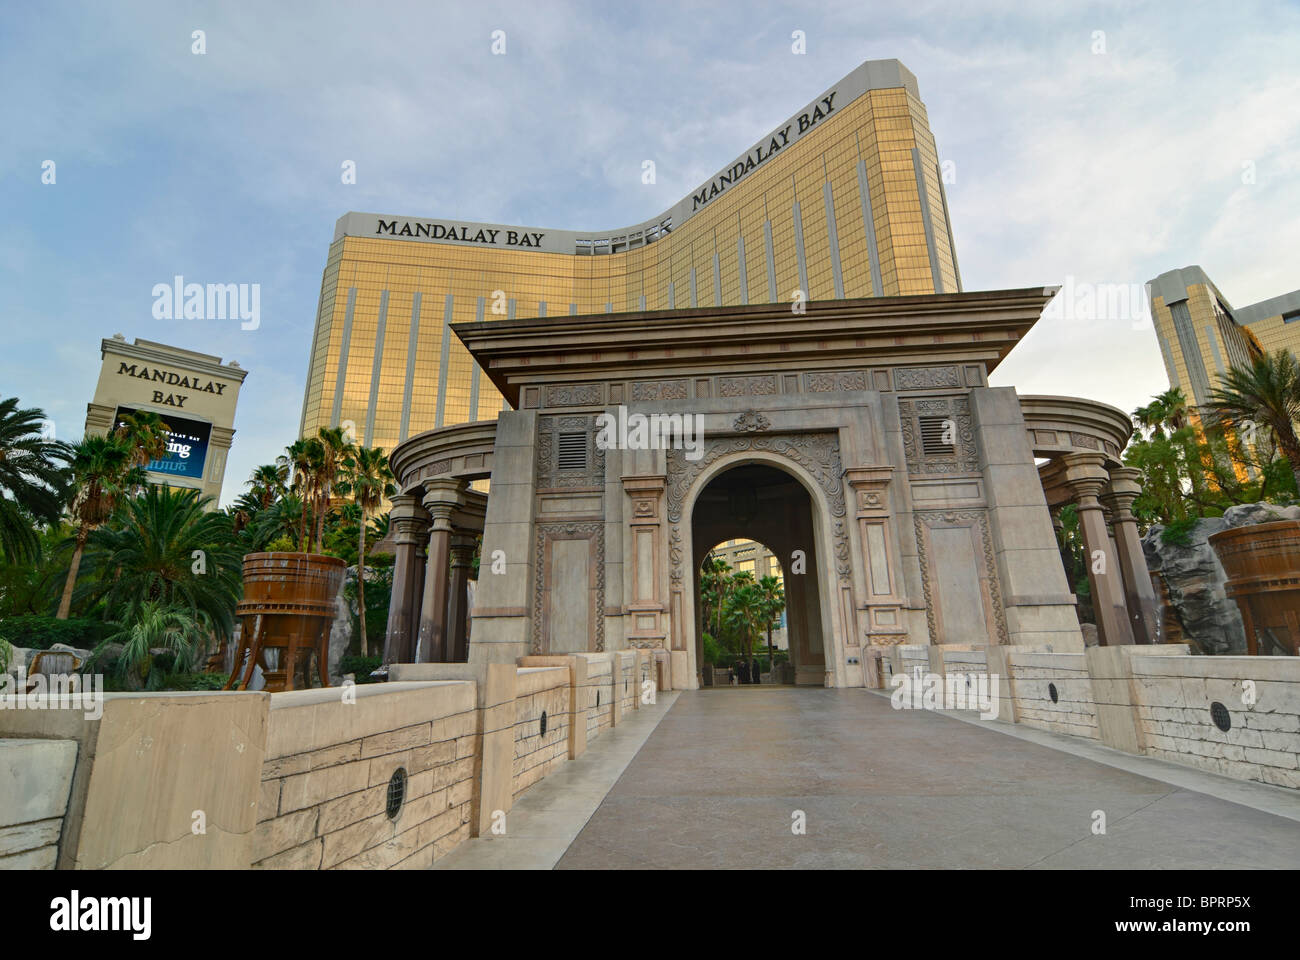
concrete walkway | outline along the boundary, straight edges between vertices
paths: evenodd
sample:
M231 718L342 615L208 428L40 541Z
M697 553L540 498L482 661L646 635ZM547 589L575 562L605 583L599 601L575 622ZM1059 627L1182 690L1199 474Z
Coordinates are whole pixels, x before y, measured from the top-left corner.
M1188 868L1296 868L1300 863L1300 797L1279 787L1237 783L1214 775L1094 748L1093 757L1057 748L1076 741L1043 733L1028 739L1008 725L969 722L926 711L894 711L887 698L867 691L744 687L682 693L594 812L580 811L584 826L559 860L558 868ZM559 803L567 788L555 776L525 795L516 814L554 783ZM574 765L568 790L591 787ZM791 832L796 810L806 816L806 834ZM1106 834L1093 834L1096 810L1106 815ZM508 862L503 843L501 866L543 865L542 861ZM588 804L599 786L581 797Z

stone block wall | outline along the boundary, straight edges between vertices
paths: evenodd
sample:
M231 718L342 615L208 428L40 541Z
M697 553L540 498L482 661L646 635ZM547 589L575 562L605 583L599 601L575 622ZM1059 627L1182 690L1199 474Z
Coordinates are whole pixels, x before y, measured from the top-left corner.
M1096 710L1087 665L1083 653L1024 653L1013 649L1006 652L1011 681L1011 689L1018 721L1034 727L1095 740L1099 738ZM1051 696L1054 687L1057 699Z
M78 753L77 742L70 740L2 739L0 743L0 869L54 869Z
M1292 657L1224 657L1182 656L1133 659L1138 719L1149 755L1240 778L1300 789L1300 659ZM1221 703L1229 728L1226 732L1214 722L1211 707Z
M942 649L944 672L947 677L955 674L970 673L982 674L989 672L986 652L982 649L968 650Z
M587 655L587 679L581 690L587 716L587 742L591 742L614 723L613 665L610 654Z
M344 700L341 688L273 694L251 860L254 868L305 869L427 867L470 835L479 734L474 683L445 681L362 685L352 688L355 703ZM389 781L399 768L405 771L405 795L395 816L388 816Z
M571 691L569 670L563 667L520 667L517 672L514 714L514 756L512 774L512 800L517 800L528 789L566 761L570 752L570 725L576 721L585 722L585 717L570 715ZM546 716L545 732L541 731L543 712Z

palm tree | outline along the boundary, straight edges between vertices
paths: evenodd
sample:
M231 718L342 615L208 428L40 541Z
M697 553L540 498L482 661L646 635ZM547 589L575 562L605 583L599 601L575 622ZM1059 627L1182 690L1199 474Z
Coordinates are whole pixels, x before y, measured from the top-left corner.
M196 651L202 648L207 632L203 616L183 607L173 606L158 600L143 600L136 598L122 612L119 629L104 639L96 648L95 655L99 655L109 643L121 643L123 648L117 660L119 672L124 675L137 671L150 662L150 650L157 648L171 649L176 655L175 662L178 670L186 670L192 667Z
M115 437L126 444L132 452L132 464L143 468L153 461L161 459L167 452L167 437L171 430L158 414L148 411L137 411L121 417L121 423L114 432Z
M320 427L317 436L308 441L309 472L315 528L313 536L309 542L319 546L323 538L325 516L330 507L335 485L344 460L356 449L345 437L342 427L325 428Z
M1175 387L1151 398L1152 402L1146 406L1135 409L1132 414L1135 424L1149 431L1151 436L1164 439L1166 428L1172 434L1186 425L1189 410L1186 398L1181 388Z
M90 533L108 519L120 501L144 483L143 469L133 463L132 449L115 436L90 436L84 438L72 447L70 464L74 491L68 509L76 529L74 551L56 617L63 620L69 617L74 589L84 549Z
M291 466L285 457L280 457L275 464L265 464L255 468L246 485L250 487L250 493L262 511L266 509L285 494Z
M32 523L52 524L58 521L67 479L65 466L71 454L69 445L41 436L41 426L45 418L42 410L34 408L19 409L17 397L0 400L0 549L11 562L33 562L40 557L40 541Z
M191 616L210 625L220 641L229 637L234 625L234 608L240 597L242 552L237 548L229 515L209 509L212 500L191 489L183 490L149 484L143 494L123 501L107 523L89 535L86 555L88 568L99 576L99 594L111 612L132 609L132 604L148 601L188 611Z
M1300 486L1300 443L1293 424L1300 415L1300 364L1289 350L1279 349L1274 354L1257 357L1249 368L1233 366L1220 376L1220 385L1213 390L1204 408L1217 422L1235 425L1250 422L1267 428L1290 464L1298 486Z
M385 501L396 494L393 475L382 448L369 448L361 446L343 459L342 473L338 486L343 495L350 496L360 510L359 525L358 576L357 581L361 652L362 657L368 656L365 596L365 536L368 519Z
M774 576L764 576L758 581L763 618L766 625L769 660L769 669L774 670L775 665L772 638L773 625L786 606L786 600L781 579Z
M306 506L310 495L312 452L306 439L299 439L288 446L285 453L277 458L276 467L284 466L285 470L291 472L290 491L298 500L298 523L296 540L299 550L306 550L306 528L308 516Z
M749 665L749 676L753 678L753 640L760 630L763 620L763 608L760 590L748 571L742 571L733 578L735 585L730 595L724 621L736 631L742 642L742 652Z
M701 566L700 590L704 608L703 619L707 625L711 614L714 619L714 639L720 641L723 609L730 590L732 568L724 559L709 554Z

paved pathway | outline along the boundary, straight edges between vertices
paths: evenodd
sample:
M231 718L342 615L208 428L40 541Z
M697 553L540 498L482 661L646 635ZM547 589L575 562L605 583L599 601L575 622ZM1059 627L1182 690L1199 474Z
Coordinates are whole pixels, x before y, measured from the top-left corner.
M577 835L557 863L558 868L894 868L919 867L1066 868L1294 868L1300 865L1300 796L1280 788L1240 783L1173 765L1078 744L1077 740L1000 725L973 723L926 711L894 711L887 697L861 690L735 688L681 693L592 814L589 801L567 828ZM514 816L545 802L549 778L522 798ZM792 811L806 813L807 834L792 834ZM1106 813L1106 835L1091 833L1096 810Z

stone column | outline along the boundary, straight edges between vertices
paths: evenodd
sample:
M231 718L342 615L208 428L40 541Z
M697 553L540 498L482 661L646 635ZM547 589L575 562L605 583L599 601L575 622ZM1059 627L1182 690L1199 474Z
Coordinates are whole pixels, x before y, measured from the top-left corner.
M1098 499L1110 482L1102 453L1070 453L1061 458L1066 468L1065 479L1075 498L1085 545L1087 567L1100 643L1106 645L1133 644L1133 638L1124 596L1121 574L1106 525L1104 509Z
M462 482L448 478L426 481L423 504L432 519L415 658L416 662L449 662L451 652L448 648L446 622L449 577L450 545L453 530L452 515L460 503Z
M1111 510L1117 551L1125 586L1127 604L1135 643L1150 644L1159 642L1158 629L1160 608L1150 574L1148 570L1135 519L1131 511L1132 504L1141 491L1141 472L1135 468L1111 468L1109 490L1101 499Z
M454 662L468 662L467 599L467 589L468 575L472 567L475 544L475 536L457 532L450 539L450 581L446 613L449 659Z
M390 517L396 546L392 588L382 664L414 662L415 632L418 627L418 607L417 570L421 560L419 548L428 524L428 516L415 495L401 494L393 497Z

